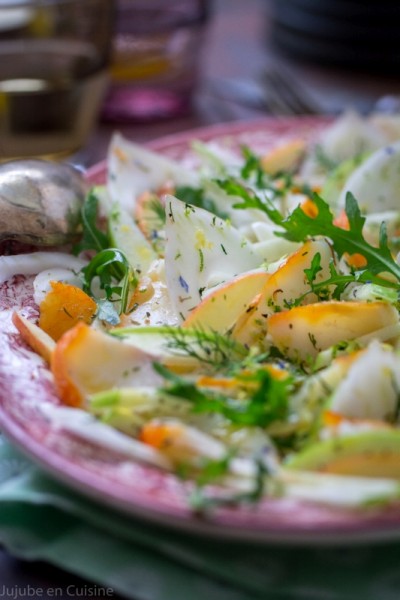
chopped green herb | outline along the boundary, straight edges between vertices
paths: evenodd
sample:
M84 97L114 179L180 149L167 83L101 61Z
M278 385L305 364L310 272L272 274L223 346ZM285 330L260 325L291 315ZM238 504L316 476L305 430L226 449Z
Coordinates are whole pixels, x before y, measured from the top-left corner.
M261 368L248 375L237 376L238 380L248 384L253 383L255 388L249 393L247 398L231 398L216 392L201 389L193 383L169 371L165 367L155 364L154 369L171 383L162 389L163 393L185 399L193 404L193 411L199 413L219 413L232 422L244 426L258 426L264 428L276 421L283 421L288 417L289 391L293 382L288 378L280 381L273 378L266 369Z

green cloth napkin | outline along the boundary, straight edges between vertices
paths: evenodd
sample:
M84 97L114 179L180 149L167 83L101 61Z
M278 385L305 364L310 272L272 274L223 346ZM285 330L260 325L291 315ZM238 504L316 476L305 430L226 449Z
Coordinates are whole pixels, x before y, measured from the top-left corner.
M29 560L44 560L134 600L255 600L259 598L277 600L398 600L400 596L400 543L391 543L334 548L300 548L209 540L186 534L128 517L81 496L53 480L24 458L8 442L0 440L0 542L15 556Z

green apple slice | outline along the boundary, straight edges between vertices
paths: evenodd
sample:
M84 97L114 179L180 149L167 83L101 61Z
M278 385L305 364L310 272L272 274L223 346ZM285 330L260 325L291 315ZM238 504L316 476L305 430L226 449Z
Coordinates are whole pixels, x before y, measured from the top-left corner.
M400 479L400 429L381 428L341 437L337 437L316 443L300 452L288 461L286 467L290 469L305 471L315 471L334 474L376 478Z

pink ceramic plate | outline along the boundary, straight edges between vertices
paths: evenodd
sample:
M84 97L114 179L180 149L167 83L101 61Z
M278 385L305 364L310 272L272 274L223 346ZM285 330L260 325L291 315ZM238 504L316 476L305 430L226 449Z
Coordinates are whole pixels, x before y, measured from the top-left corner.
M4 432L30 457L56 478L100 502L139 517L201 534L269 542L348 543L364 540L400 538L400 506L355 511L328 508L320 505L284 499L266 499L258 505L221 509L201 518L192 514L187 505L187 489L185 484L173 476L83 441L63 431L54 431L39 408L42 402L59 403L49 371L41 359L32 353L21 340L11 321L12 309L20 309L25 316L35 318L38 314L32 298L32 280L17 276L0 287L0 425ZM212 127L173 136L153 142L150 146L173 157L188 159L188 143L193 139L213 140L230 145L244 143L261 150L290 137L304 136L309 140L326 125L326 119L305 118L301 119L264 120L255 122ZM91 182L102 182L105 177L105 164L92 169L89 176Z

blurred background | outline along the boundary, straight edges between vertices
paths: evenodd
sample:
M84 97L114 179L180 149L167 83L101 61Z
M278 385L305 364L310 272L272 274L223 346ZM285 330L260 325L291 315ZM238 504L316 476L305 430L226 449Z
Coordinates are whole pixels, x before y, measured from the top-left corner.
M207 18L201 44L196 49L198 77L191 102L186 113L164 120L142 123L125 120L123 127L126 134L141 142L174 132L215 123L257 119L261 117L307 114L338 114L347 109L354 109L364 114L374 110L397 112L399 105L398 98L400 94L399 49L396 44L396 31L400 5L386 0L378 4L368 0L212 0L207 0ZM102 153L115 125L103 119L97 133L98 147ZM100 156L91 156L92 162Z
M169 0L46 0L30 0L35 9L23 8L25 0L0 0L0 159L24 155L74 153L74 161L85 168L104 158L111 134L116 128L140 142L204 125L272 116L311 114L338 114L350 107L364 114L374 110L398 112L400 50L397 43L400 4L387 0L377 3L369 0ZM97 58L70 62L65 76L53 79L49 90L47 74L43 75L43 65L54 64L53 58L33 61L38 43L42 48L40 56L55 57L55 46L65 58L67 48L75 47L96 54ZM17 43L23 69L17 72L17 62L10 59L14 50ZM102 77L106 69L108 76L107 86Z
M398 46L398 26L400 14L400 4L387 0L377 2L370 0L286 0L282 3L277 0L270 0L271 38L275 46L289 56L320 64L347 69L351 69L370 74L397 74L400 64L400 50Z

